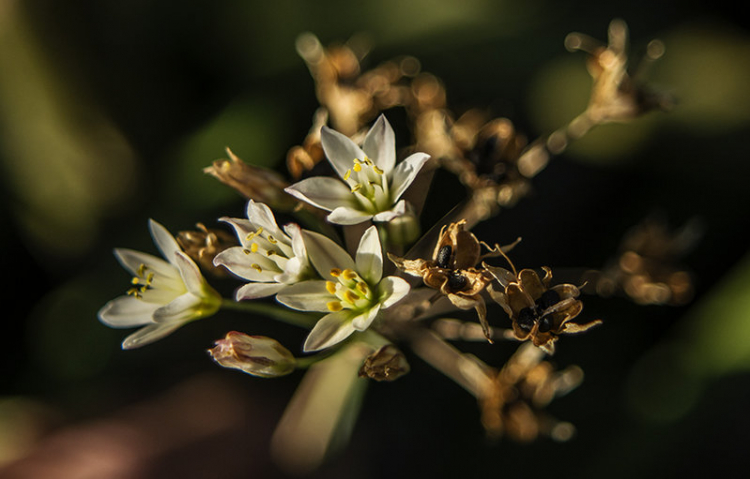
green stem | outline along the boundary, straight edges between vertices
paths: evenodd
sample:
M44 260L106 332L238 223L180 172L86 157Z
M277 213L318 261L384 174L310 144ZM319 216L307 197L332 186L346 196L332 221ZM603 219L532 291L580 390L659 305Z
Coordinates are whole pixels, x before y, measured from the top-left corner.
M221 305L223 309L253 313L257 313L293 325L311 329L318 320L320 316L291 310L274 305L262 302L250 301L237 302L223 297Z
M306 369L318 362L331 356L336 350L332 348L328 349L313 355L305 357L299 357L295 358L295 369Z

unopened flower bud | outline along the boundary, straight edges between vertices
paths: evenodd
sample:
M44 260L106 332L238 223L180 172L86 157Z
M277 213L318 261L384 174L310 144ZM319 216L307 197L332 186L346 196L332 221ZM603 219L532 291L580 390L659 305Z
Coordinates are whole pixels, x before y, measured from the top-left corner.
M222 159L214 161L211 166L204 168L204 172L213 176L223 183L233 188L246 198L267 204L275 210L287 211L292 209L297 203L283 191L288 186L288 182L279 174L274 171L245 163L227 148L228 159Z
M393 381L406 374L410 371L410 367L403 353L394 346L389 344L381 348L366 358L364 363L359 372L359 377L368 377L377 381Z
M238 369L251 375L266 378L284 376L294 371L296 361L291 352L275 340L264 336L253 336L234 331L228 333L225 338L215 342L215 347L208 351L214 361L224 367Z
M419 238L421 232L418 218L411 209L407 209L405 214L395 217L387 223L388 240L394 244L406 246L411 244Z

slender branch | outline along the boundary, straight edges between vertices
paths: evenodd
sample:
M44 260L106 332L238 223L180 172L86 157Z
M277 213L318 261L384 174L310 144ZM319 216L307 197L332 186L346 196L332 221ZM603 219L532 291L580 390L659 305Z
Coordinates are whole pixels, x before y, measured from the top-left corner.
M269 303L254 301L246 301L238 302L223 297L221 307L225 309L250 313L256 313L265 316L290 324L308 329L312 328L319 318L319 315L313 315L284 308Z

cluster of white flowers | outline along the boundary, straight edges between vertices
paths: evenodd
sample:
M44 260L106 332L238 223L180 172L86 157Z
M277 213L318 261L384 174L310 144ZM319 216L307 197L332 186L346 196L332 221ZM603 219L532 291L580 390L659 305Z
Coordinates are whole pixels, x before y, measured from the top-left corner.
M227 248L214 257L214 266L221 266L248 283L236 289L236 302L255 300L276 295L277 302L296 311L328 313L317 321L304 343L304 352L323 350L340 343L356 332L368 329L383 311L401 300L411 289L407 282L395 276L383 277L383 246L376 226L370 226L362 235L354 258L330 238L292 223L279 227L273 212L267 205L250 200L247 206L247 218L220 218L234 228L239 245ZM385 117L381 116L368 133L361 148L347 137L326 127L321 130L322 144L329 161L341 178L319 177L308 178L286 188L288 193L314 206L331 212L327 218L329 222L342 225L390 221L408 210L402 196L430 156L416 152L397 165L394 132ZM174 237L162 226L151 219L150 229L158 248L167 261L136 251L118 249L114 251L123 266L133 275L132 286L127 295L109 302L99 312L100 321L110 326L120 328L144 326L123 342L124 350L139 347L162 338L188 322L213 315L225 301L206 281L195 262L182 251Z

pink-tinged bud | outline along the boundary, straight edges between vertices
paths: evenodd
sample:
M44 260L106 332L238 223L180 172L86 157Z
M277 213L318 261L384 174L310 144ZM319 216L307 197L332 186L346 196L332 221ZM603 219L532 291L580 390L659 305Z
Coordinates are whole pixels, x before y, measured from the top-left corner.
M264 336L253 336L233 331L226 334L225 339L217 340L214 348L208 350L213 360L223 367L237 369L254 376L269 378L283 376L292 372L295 368L296 361L291 352L275 340Z

